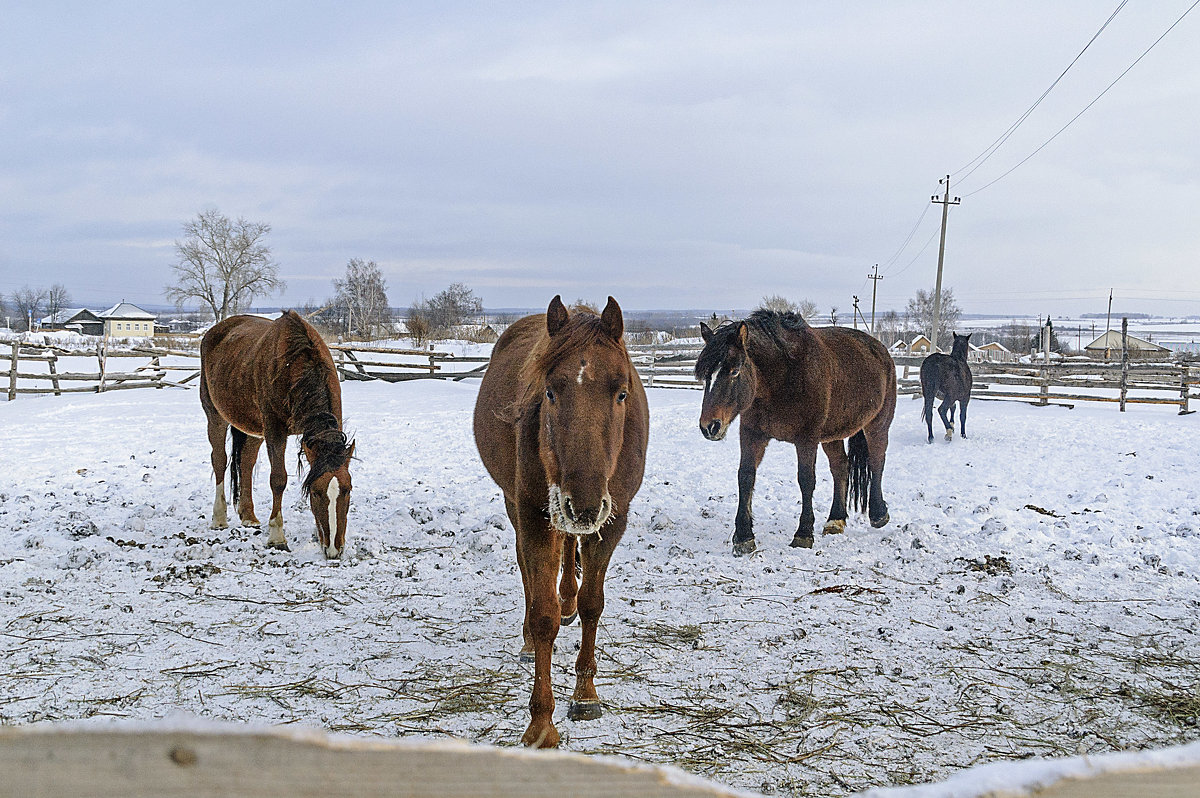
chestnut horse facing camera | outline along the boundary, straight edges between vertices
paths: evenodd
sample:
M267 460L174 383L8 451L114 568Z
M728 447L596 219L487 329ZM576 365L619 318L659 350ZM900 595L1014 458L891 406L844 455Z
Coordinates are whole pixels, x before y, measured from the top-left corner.
M348 467L355 448L343 432L340 387L331 354L315 329L294 311L287 311L276 321L242 314L225 319L206 332L201 343L200 400L206 414L216 488L211 528L225 528L228 522L224 486L226 466L226 429L232 430L232 449L228 464L231 474L231 495L243 525L259 527L252 502L252 474L260 446L266 442L273 499L267 546L287 550L281 507L287 480L285 456L288 435L301 435L301 449L310 466L301 488L309 499L322 548L328 558L339 558L344 548L351 484Z
M804 505L792 546L813 546L815 470L818 444L825 450L834 480L833 502L824 533L844 531L848 505L868 514L872 525L879 528L890 520L882 492L882 479L889 431L897 402L895 364L884 346L869 334L843 327L812 328L796 314L759 310L743 321L721 326L715 332L701 323L704 346L694 372L705 388L699 428L708 440L722 440L734 418L741 414L738 480L739 502L732 545L735 556L754 552L752 501L756 473L770 439L792 442L797 449L799 482ZM842 443L849 437L849 456Z
M596 627L604 605L603 580L613 552L626 527L628 508L642 481L649 424L647 397L622 341L624 317L612 296L600 316L585 310L568 311L556 295L545 314L526 317L510 326L495 344L490 364L481 384L474 415L474 436L485 468L503 491L506 510L516 532L516 551L525 594L522 659L534 662L535 678L530 704L531 721L521 741L533 747L557 747L560 738L552 719L551 655L560 624L582 618L582 640L576 663L576 684L567 715L572 720L598 719L602 713L594 684ZM578 547L583 574L577 586L575 564Z

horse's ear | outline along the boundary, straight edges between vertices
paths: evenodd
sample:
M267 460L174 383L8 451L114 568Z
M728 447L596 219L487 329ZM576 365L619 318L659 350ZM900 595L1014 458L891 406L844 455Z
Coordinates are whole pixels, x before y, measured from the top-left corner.
M620 307L613 297L609 295L607 303L601 315L601 322L606 332L615 340L621 340L623 333L623 315Z
M712 340L714 334L710 328L704 322L700 322L700 327L701 337L706 344Z
M567 322L569 317L568 312L561 299L561 295L556 295L549 304L546 314L546 320L548 333L552 336L559 332Z
M745 321L739 321L736 336L738 345L744 350L746 346L748 338L748 329Z

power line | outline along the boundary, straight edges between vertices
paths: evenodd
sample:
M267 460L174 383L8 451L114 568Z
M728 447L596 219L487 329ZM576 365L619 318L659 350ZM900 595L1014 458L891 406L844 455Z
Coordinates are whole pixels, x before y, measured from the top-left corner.
M966 179L988 160L1008 139L1058 84L1107 27L1126 4L1129 0L1122 0L1117 7L1081 50L1060 74L1029 108L1000 136L971 161L952 173L961 181ZM966 174L959 176L958 173L969 168Z
M1069 127L1098 101L1130 71L1174 29L1196 6L1200 4L1200 0L1196 0L1182 15L1139 56L1090 102L1047 140L1019 162L997 177L979 188L966 194L968 197L978 193L989 187L1010 174L1032 158L1048 145Z

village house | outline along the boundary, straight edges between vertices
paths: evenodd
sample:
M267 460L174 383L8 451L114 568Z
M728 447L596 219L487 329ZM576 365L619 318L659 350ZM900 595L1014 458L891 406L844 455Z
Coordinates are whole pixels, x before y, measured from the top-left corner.
M104 321L97 314L86 308L62 309L54 314L44 317L40 321L40 329L49 331L61 330L96 336L103 334Z
M108 337L153 337L155 333L155 322L156 316L130 303L123 301L98 315L104 323L103 336Z
M1109 330L1084 347L1084 351L1090 358L1100 360L1120 360L1122 348L1122 334L1116 330ZM1163 360L1170 359L1173 354L1171 349L1131 335L1126 335L1130 360Z

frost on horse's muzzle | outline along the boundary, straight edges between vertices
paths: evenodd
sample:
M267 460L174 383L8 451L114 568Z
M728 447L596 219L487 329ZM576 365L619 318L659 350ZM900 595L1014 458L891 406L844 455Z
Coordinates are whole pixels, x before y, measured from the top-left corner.
M570 496L565 496L557 483L549 487L548 509L552 526L559 531L572 536L581 537L592 535L599 535L601 527L612 517L612 499L606 490L603 496L594 518L581 518L571 505Z

